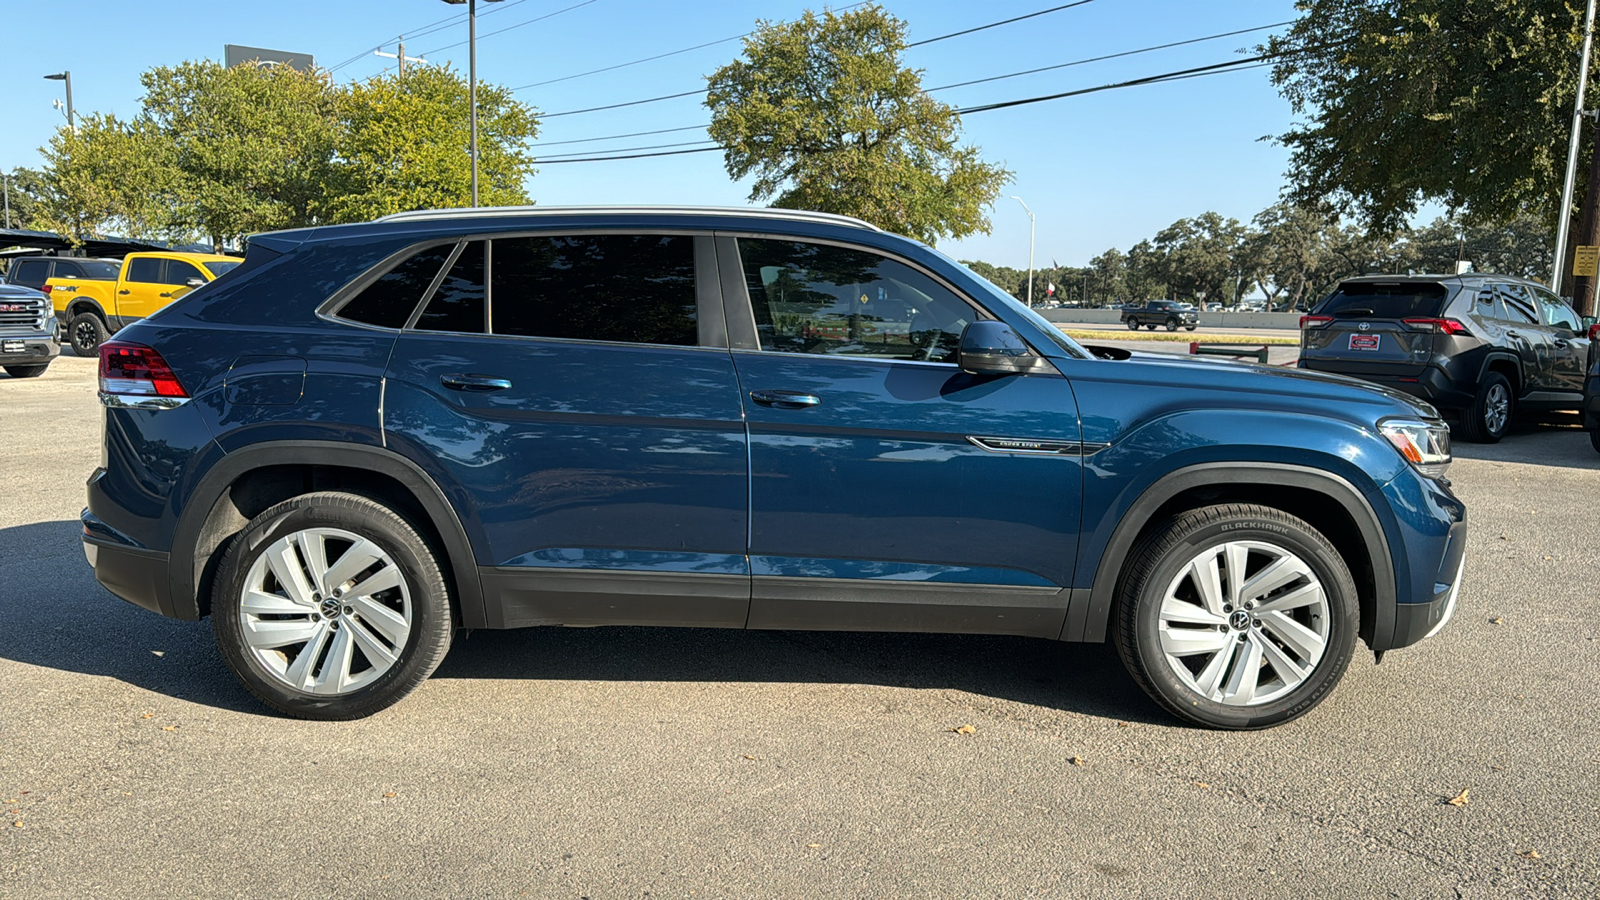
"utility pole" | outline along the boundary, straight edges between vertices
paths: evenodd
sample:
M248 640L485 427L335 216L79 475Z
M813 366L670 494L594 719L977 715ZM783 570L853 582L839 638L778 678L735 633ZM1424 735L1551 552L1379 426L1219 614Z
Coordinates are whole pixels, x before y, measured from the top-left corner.
M380 51L374 51L374 55L386 58L396 59L398 64L398 77L403 80L406 74L406 62L421 63L426 63L426 59L419 57L407 57L405 53L405 46L402 38L398 42L397 53L392 54Z
M0 188L3 188L4 200L4 210L5 226L8 231L12 226L11 213L9 203L9 174L0 170Z
M1029 276L1028 281L1027 306L1032 308L1034 258L1035 217L1031 210L1019 196L1011 195L1011 199L1017 200L1028 214L1030 222Z
M1578 74L1577 91L1570 133L1569 148L1561 205L1558 212L1557 233L1553 259L1552 290L1560 294L1566 268L1566 247L1570 222L1582 118L1584 114L1584 101L1589 68L1596 4L1596 0L1588 0L1584 28L1584 36Z
M1594 140L1589 177L1578 232L1573 243L1579 246L1600 244L1600 111L1589 111L1584 114L1595 119ZM1580 316L1592 316L1596 314L1595 293L1596 278L1590 276L1574 276L1571 281L1573 306ZM1562 268L1562 259L1558 264L1558 269Z

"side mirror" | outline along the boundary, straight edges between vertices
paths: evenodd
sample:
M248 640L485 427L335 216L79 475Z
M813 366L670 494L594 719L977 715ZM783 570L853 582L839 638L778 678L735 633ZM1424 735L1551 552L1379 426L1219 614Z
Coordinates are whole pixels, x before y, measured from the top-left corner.
M206 282L201 278L190 277L192 278L186 279L185 285L191 288L202 287Z
M1045 362L1029 348L1009 325L996 321L979 321L967 325L961 335L956 362L961 369L972 374L1019 374L1043 370L1046 366Z

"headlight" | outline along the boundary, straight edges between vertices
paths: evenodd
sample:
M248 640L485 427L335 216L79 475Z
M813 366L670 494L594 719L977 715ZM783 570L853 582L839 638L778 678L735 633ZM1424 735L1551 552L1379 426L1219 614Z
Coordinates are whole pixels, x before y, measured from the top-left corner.
M1408 419L1393 419L1378 423L1378 429L1400 454L1422 474L1431 477L1442 476L1452 460L1449 427L1441 422L1432 423Z

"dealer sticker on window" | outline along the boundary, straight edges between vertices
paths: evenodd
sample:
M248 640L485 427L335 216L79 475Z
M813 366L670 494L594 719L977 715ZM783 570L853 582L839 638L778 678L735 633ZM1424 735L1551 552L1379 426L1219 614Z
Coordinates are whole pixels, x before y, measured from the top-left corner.
M1349 350L1379 350L1381 342L1381 336L1370 334L1351 334L1349 337Z

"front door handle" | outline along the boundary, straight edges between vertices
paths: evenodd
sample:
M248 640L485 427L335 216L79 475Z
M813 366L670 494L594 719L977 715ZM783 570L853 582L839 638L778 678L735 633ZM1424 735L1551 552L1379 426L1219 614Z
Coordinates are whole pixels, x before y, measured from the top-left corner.
M800 392L781 390L758 390L749 392L751 399L758 404L779 409L799 409L820 405L820 399L816 395Z
M131 291L127 289L117 291L119 295L127 295L131 293Z
M1558 338L1554 340L1554 346L1558 348L1565 349L1571 346L1567 340Z
M1521 339L1522 335L1520 333L1513 330L1506 331L1506 336L1510 338L1517 339Z
M163 292L158 295L163 298L170 298L172 293L168 292Z
M452 373L441 376L441 383L446 387L457 391L476 392L489 392L507 389L512 386L511 380L475 374Z

